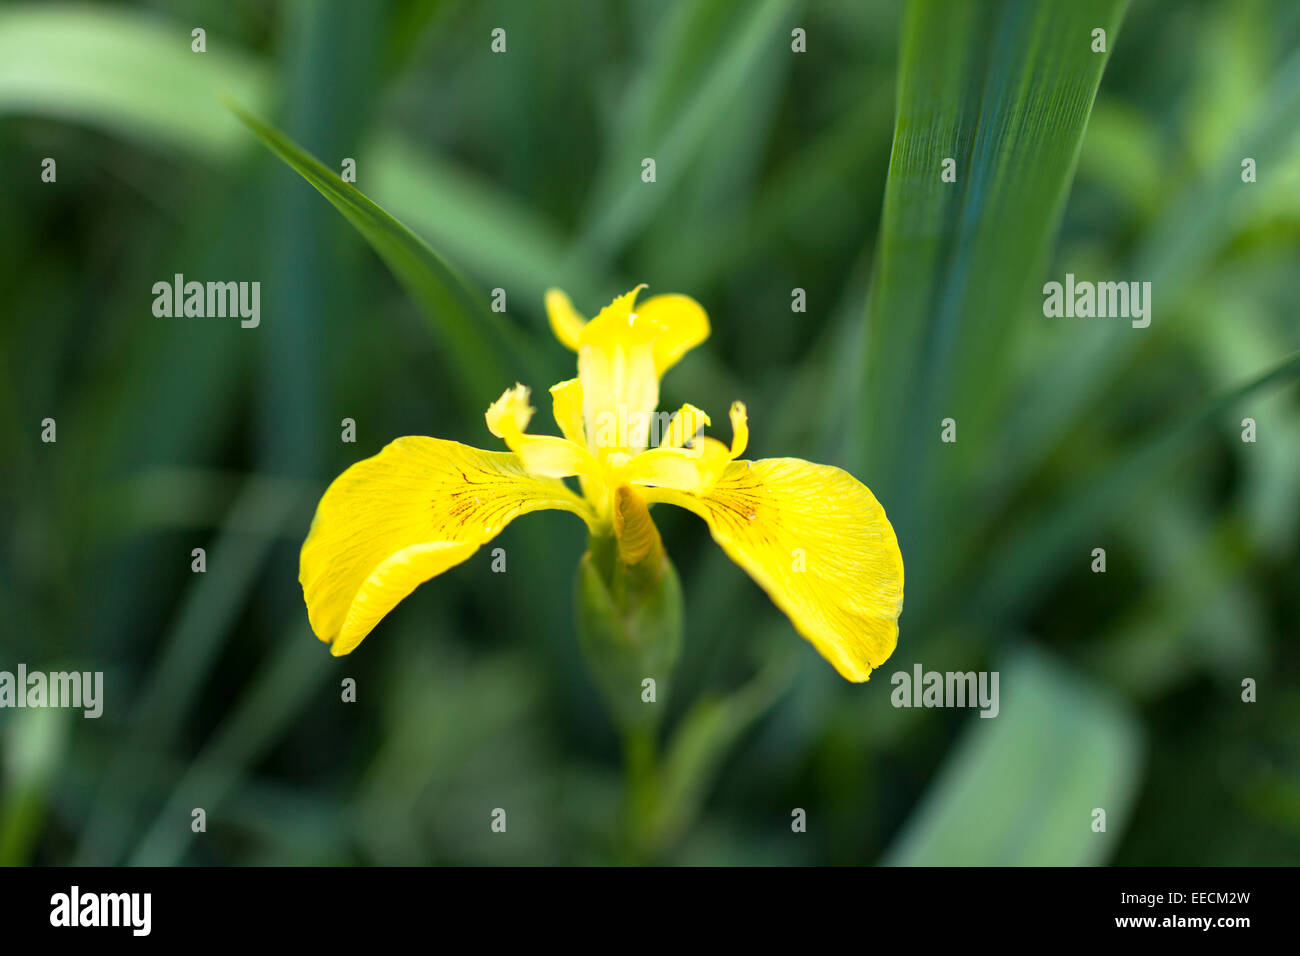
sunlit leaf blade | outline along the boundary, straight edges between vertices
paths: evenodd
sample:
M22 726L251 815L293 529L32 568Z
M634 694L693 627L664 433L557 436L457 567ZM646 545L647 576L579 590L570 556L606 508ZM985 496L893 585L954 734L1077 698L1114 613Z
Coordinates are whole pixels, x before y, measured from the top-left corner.
M942 767L927 794L881 862L892 865L991 865L1058 866L1093 865L1107 862L1121 839L1139 780L1142 733L1127 707L1039 651L1024 649L999 671L997 717L981 718L972 710L967 730ZM1105 832L1094 831L1095 810L1105 811Z
M1004 391L994 369L1005 364L1005 349L1017 322L1023 321L1059 220L1090 111L1108 54L1092 51L1094 29L1104 29L1111 49L1126 0L1081 0L1069 3L992 2L979 4L913 0L903 23L896 128L869 309L863 413L859 422L869 481L890 512L911 569L930 560L925 548L939 537L922 533L921 523L942 520L931 508L943 475L962 471L962 457L986 448L980 437ZM965 443L939 444L941 419L959 420ZM943 181L944 160L951 159L955 182ZM908 579L922 584L931 577L923 572Z
M261 142L322 194L360 232L427 316L448 352L446 368L459 383L461 396L468 407L484 408L511 381L528 379L540 382L546 377L531 360L518 338L518 332L488 308L486 296L476 292L430 246L357 189L266 122L232 103L231 107Z
M5 724L0 724L0 740L5 758L0 764L0 866L17 866L29 863L31 846L52 803L50 791L56 779L59 766L66 757L72 713L54 708L37 708L13 715Z
M191 52L190 27L116 9L36 4L0 10L0 112L56 117L184 149L201 158L221 158L240 149L244 139L237 121L220 105L218 94L227 94L254 109L263 110L268 99L270 74L260 62L238 50L232 50L213 36L204 55Z

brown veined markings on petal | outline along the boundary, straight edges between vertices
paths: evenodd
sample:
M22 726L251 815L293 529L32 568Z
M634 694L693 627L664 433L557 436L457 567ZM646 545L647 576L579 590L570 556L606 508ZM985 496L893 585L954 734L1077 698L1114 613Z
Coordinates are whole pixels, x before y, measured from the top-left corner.
M652 498L687 508L706 520L716 541L759 582L800 631L849 680L862 681L894 651L903 589L903 568L894 533L879 503L865 486L843 470L794 459L764 459L755 462L736 461L707 495L698 497L665 489L648 490Z
M517 499L502 493L508 481L503 475L490 473L478 468L473 479L464 467L457 465L456 470L460 476L459 483L444 480L439 484L446 489L445 496L431 498L429 507L440 519L439 524L452 519L464 530L472 531L472 537L492 537L507 522L509 514L519 505ZM517 477L528 480L526 474L520 471Z
M505 452L490 452L439 439L411 435L391 442L377 455L354 464L331 483L322 498L300 554L299 576L313 629L323 640L336 641L351 618L355 625L346 639L344 653L369 632L368 628L417 585L461 562L518 516L546 508L564 509L590 521L588 507L560 482L537 479L524 472L515 455ZM387 604L372 604L359 624L353 612L359 596ZM405 576L399 583L392 575Z

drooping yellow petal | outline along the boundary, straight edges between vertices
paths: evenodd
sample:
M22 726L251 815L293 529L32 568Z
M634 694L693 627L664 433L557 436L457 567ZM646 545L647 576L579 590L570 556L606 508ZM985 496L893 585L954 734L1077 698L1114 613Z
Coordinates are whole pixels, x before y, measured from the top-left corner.
M341 656L351 652L390 610L413 591L415 587L466 560L479 549L477 545L463 542L436 541L410 545L383 559L368 575L353 595L342 625L330 648L331 654ZM318 634L324 641L330 638Z
M592 522L590 508L559 481L537 478L527 473L515 454L484 451L454 442L424 437L403 437L389 444L377 455L352 465L332 483L322 498L300 556L300 578L312 628L337 657L354 649L384 615L421 583L462 562L519 515L547 508L570 511Z
M545 305L551 329L559 341L573 351L577 351L580 335L586 321L574 308L567 294L557 288L550 288L545 295Z
M518 455L526 471L536 476L546 478L561 478L579 474L596 474L599 467L594 457L585 446L560 437L527 435L525 431L535 410L529 404L529 389L517 383L491 405L485 414L487 425L492 434L504 440L509 448Z
M706 312L701 305L689 296L678 294L665 294L651 297L637 306L635 310L638 316L657 325L659 329L653 348L656 371L661 378L666 370L678 362L685 353L707 339L710 333L710 327Z
M713 537L731 559L743 567L789 617L797 630L849 681L863 681L894 652L903 596L903 565L896 538L880 504L866 487L841 469L790 458L733 462L709 492L698 496L663 488L643 488L645 500L672 503L693 511L707 522Z

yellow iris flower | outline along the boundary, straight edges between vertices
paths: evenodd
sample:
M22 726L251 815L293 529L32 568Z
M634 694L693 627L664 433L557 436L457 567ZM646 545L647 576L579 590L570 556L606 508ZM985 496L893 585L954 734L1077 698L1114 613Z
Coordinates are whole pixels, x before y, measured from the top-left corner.
M645 513L651 503L668 503L688 509L706 521L716 543L760 585L806 639L847 679L861 682L895 650L903 594L903 564L893 529L872 492L845 471L792 458L740 460L748 441L747 411L739 401L731 405L731 446L698 433L711 422L702 410L686 404L672 418L657 413L660 378L689 350L706 339L711 329L703 307L685 295L657 295L636 306L640 285L585 322L563 292L552 289L545 296L550 325L561 342L577 353L578 377L550 388L554 417L563 437L527 434L532 412L527 387L511 387L486 411L487 426L511 451L498 453L430 437L403 437L347 469L327 488L301 552L300 575L311 626L336 656L350 653L389 611L420 584L465 561L519 515L546 508L573 512L585 521L592 535L617 536L623 560L634 562L659 540ZM577 476L581 496L561 479Z

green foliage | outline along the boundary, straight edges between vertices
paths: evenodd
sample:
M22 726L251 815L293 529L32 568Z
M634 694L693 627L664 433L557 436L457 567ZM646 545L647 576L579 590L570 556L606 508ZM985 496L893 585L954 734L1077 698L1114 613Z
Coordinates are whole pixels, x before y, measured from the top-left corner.
M1091 29L1102 28L1114 44L1126 0L1095 0L1066 4L998 2L989 7L921 1L909 5L901 40L897 120L869 310L860 448L896 524L902 526L910 575L909 604L923 616L949 585L945 561L953 548L933 535L906 537L925 515L945 521L961 506L960 490L976 482L1012 397L1015 378L1000 375L1026 318L1037 309L1039 281L1073 176L1075 161L1108 54L1092 52ZM949 445L936 440L942 419L958 422L958 441ZM952 159L951 182L942 175L941 162Z
M191 53L189 19L145 0L108 5L13 3L0 10L0 290L0 441L0 664L105 671L105 716L0 709L0 861L7 863L935 863L1192 864L1300 862L1298 597L1300 569L1300 323L1300 15L1288 0L799 3L794 0L530 3L206 4L207 53ZM495 448L481 421L485 404L518 379L539 390L572 373L572 356L549 338L540 294L558 284L588 313L637 282L694 296L708 308L714 336L667 375L662 405L697 404L719 420L733 398L748 403L753 457L793 455L849 466L881 499L902 541L908 588L897 653L867 685L840 681L690 514L654 509L684 600L681 656L655 732L619 744L578 646L573 582L586 539L571 515L529 514L501 535L509 571L494 575L486 552L414 593L349 658L332 659L306 626L296 556L320 491L343 468L402 434L431 434ZM263 282L262 327L152 317L149 288L174 275ZM1040 286L1065 275L1153 282L1153 324L1043 317ZM929 671L1001 670L1002 714L891 707L889 675L920 663ZM489 812L507 807L511 839L492 839ZM358 160L355 186L336 175L344 156ZM509 53L488 50L496 26L508 29ZM58 419L58 443L39 441L44 417ZM190 573L191 548L206 548L207 572ZM508 291L506 315L488 309L493 288ZM357 421L357 443L338 441L343 417ZM944 417L957 420L957 443L938 441ZM189 829L195 806L208 810L208 833ZM57 159L58 183L40 181L43 158ZM1242 679L1258 681L1258 703L1242 703ZM642 158L656 158L656 183L640 181ZM1107 573L1090 572L1095 547L1107 549ZM807 810L807 833L791 832L792 809ZM806 30L807 53L791 52L793 28Z
M1127 708L1036 651L1022 650L1000 666L1001 707L993 719L973 717L946 759L931 790L882 861L889 865L1039 866L1096 865L1109 861L1122 836L1140 778L1140 732Z
M524 352L513 339L512 330L487 308L485 297L473 291L436 252L411 231L274 128L232 103L231 108L264 144L322 194L364 236L431 321L449 354L448 365L457 378L458 392L470 409L483 406L499 393L496 384L510 379L508 354L516 368L525 367Z

